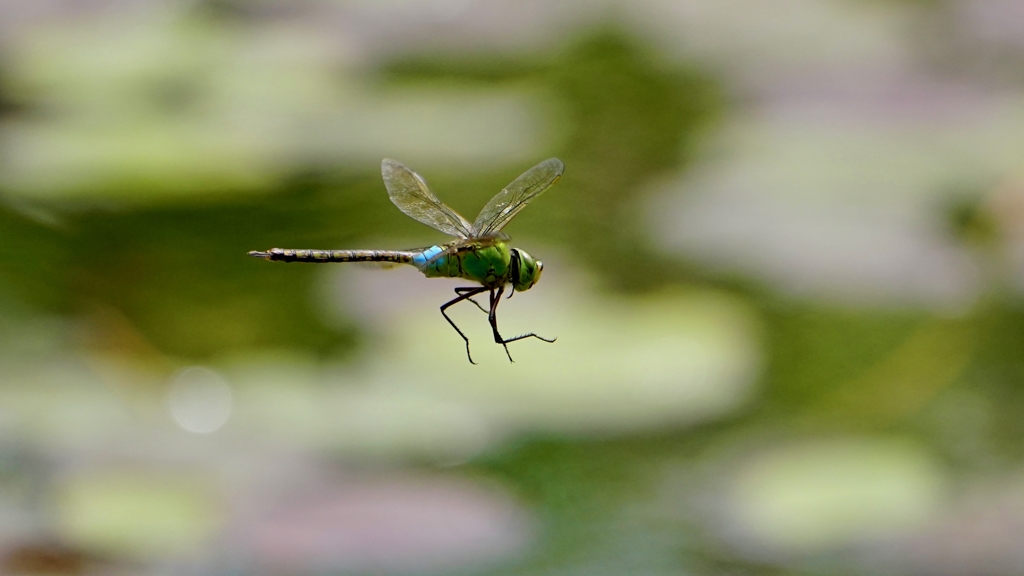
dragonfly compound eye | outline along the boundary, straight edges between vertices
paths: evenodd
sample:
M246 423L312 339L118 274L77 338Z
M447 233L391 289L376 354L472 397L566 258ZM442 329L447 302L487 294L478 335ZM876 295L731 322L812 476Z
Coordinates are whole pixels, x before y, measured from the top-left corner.
M513 279L513 286L516 291L524 291L529 289L539 280L543 266L542 262L535 260L523 250L515 249L518 258L518 272Z

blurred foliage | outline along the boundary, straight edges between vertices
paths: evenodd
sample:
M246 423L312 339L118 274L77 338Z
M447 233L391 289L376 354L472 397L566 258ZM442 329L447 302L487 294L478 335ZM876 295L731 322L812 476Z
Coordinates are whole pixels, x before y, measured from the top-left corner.
M0 204L0 244L3 256L0 260L0 289L11 299L41 309L66 313L71 312L68 271L70 267L67 238L55 229Z
M984 399L985 420L991 410L991 421L984 422L986 447L980 456L985 457L998 455L995 464L1006 465L1024 458L1024 449L1019 440L1024 432L1024 420L1020 416L1024 411L1024 357L1021 353L1024 348L1024 309L1018 300L985 310L980 319L986 329L979 335L975 360L963 379L975 393ZM965 464L977 465L976 460Z
M965 243L976 247L982 250L992 250L1006 239L1000 236L999 224L995 216L981 200L984 196L980 194L954 194L947 208L950 230L953 235Z
M692 440L681 437L646 438L578 442L539 439L478 464L480 472L499 475L521 491L521 495L542 511L546 532L538 554L526 565L526 571L544 573L571 566L606 574L647 572L655 568L679 570L687 567L683 552L686 547L685 533L678 518L667 518L653 530L644 530L645 521L623 527L623 511L638 500L648 499L657 489L658 471L681 453ZM520 574L525 568L521 566L507 573ZM666 532L673 536L666 540Z

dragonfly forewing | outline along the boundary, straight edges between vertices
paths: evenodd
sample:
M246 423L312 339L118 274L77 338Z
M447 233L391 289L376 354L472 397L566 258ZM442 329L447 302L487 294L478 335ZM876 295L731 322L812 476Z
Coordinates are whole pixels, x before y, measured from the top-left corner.
M538 164L521 175L492 198L481 211L473 225L477 236L487 236L497 233L520 211L534 199L550 187L560 177L564 170L564 164L557 158L551 158Z

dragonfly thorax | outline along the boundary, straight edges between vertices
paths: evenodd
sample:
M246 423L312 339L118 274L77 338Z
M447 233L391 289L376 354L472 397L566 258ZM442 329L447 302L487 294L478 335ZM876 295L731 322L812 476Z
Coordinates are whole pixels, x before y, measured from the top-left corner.
M484 286L496 288L511 284L515 291L529 290L539 279L544 265L521 249L511 248L503 241L491 239L483 240L464 240L441 246L432 246L410 256L409 263L417 267L428 277L456 277L480 283Z
M510 281L516 291L524 291L529 289L535 285L540 278L543 268L543 262L536 260L523 250L514 247L511 251L510 274Z

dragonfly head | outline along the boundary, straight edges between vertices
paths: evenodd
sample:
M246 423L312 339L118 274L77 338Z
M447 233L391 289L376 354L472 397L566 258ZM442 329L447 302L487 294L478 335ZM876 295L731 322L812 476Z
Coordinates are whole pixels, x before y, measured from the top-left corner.
M511 250L511 281L515 291L524 291L529 289L535 285L540 278L543 268L543 262L536 260L524 251L513 247Z

